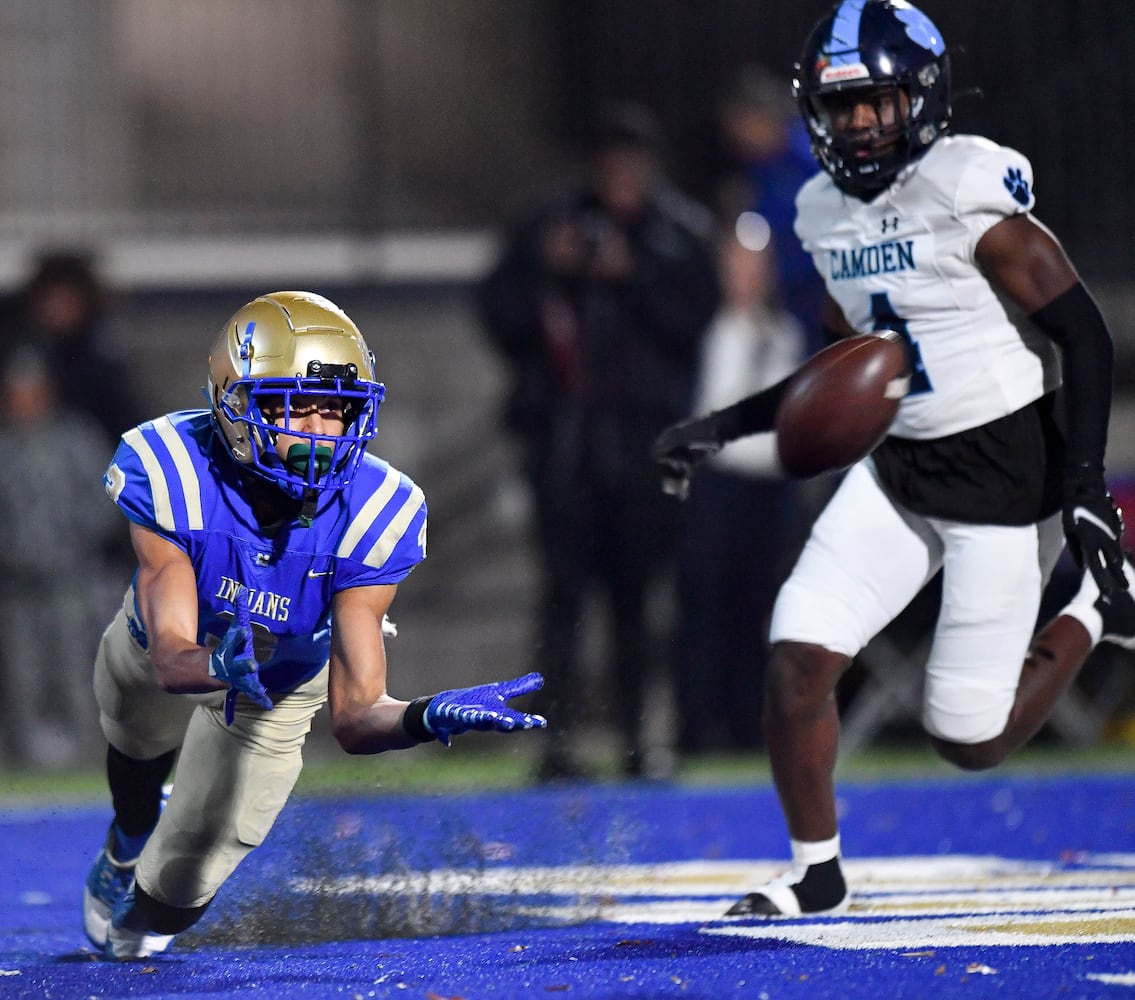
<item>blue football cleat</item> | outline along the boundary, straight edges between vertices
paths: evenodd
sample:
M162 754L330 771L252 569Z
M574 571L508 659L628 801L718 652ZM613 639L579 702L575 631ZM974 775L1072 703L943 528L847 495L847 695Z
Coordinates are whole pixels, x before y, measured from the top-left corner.
M115 841L113 826L108 832L106 841L95 860L86 880L83 911L85 933L95 947L101 950L105 946L112 913L115 907L132 888L137 857L125 862L114 857Z
M174 935L162 935L154 933L147 928L136 908L134 894L132 886L115 906L112 913L103 950L105 958L118 961L146 958L165 951L174 939Z
M134 872L138 857L128 860L123 860L117 857L118 846L112 822L105 842L90 870L85 884L83 913L85 933L94 946L101 951L105 948L113 912L118 904L133 890ZM168 784L163 787L159 813L164 810L173 786Z

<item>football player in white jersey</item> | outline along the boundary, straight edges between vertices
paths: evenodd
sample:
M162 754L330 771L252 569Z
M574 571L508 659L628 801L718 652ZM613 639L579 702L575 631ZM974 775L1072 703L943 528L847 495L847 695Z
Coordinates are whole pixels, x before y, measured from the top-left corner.
M1057 240L1033 215L1032 170L1026 157L980 137L948 134L951 115L949 60L940 32L923 13L903 0L844 0L816 25L805 44L794 86L822 170L802 187L797 200L797 232L825 281L824 325L831 338L882 329L897 331L908 346L912 383L888 435L876 452L846 472L773 606L764 726L772 769L791 838L792 870L741 899L728 914L782 916L839 911L847 906L833 784L838 738L836 683L868 641L891 622L940 569L944 592L925 675L923 723L939 755L965 769L992 768L1033 736L1101 638L1135 648L1135 602L1129 589L1133 574L1121 551L1121 521L1104 482L1104 457L1110 409L1113 347L1105 322ZM680 494L695 464L734 437L771 430L787 381L730 407L664 430L654 448L669 487ZM1079 594L1034 636L1042 593L1065 540L1084 574ZM1064 406L1056 402L1062 367Z
M224 324L210 357L208 408L168 414L126 432L105 477L106 491L127 518L139 566L120 612L104 634L95 661L95 690L108 747L107 769L115 817L86 882L83 925L91 941L111 959L141 958L165 950L175 935L195 923L241 860L263 841L300 775L302 747L315 713L329 700L333 735L348 754L372 754L450 737L472 729L508 731L544 727L545 719L510 708L507 700L539 689L539 674L403 702L387 693L384 635L392 630L386 617L399 583L425 555L426 505L420 488L365 448L377 432L377 412L386 388L376 379L374 357L351 318L326 298L305 292L278 292L255 299ZM176 778L163 810L163 790L177 757Z

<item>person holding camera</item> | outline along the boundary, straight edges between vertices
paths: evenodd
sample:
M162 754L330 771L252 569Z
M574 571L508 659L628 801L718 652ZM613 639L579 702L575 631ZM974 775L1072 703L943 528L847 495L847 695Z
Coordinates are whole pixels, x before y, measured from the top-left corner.
M614 707L590 706L612 718L624 743L623 771L633 777L646 769L642 730L643 692L651 661L648 599L672 556L681 506L657 493L648 447L661 428L689 412L701 340L720 299L710 213L667 184L662 165L662 133L652 114L640 105L608 105L597 118L582 184L541 205L507 237L502 254L478 290L480 314L489 339L511 368L512 384L504 421L522 445L523 471L531 493L543 585L538 624L545 706L555 705L560 726L549 732L538 778L577 778L584 773L573 746L583 716L580 650L584 614L593 586L601 590L610 610L612 667L606 692Z

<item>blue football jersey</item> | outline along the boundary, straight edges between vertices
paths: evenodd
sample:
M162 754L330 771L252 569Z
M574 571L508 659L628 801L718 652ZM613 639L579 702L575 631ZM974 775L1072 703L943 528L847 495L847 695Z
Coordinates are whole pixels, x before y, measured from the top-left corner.
M332 596L350 587L399 583L425 555L427 511L422 491L407 477L374 455L366 454L352 482L342 490L320 495L310 527L294 521L269 537L261 529L249 503L247 485L214 430L209 410L193 410L168 414L126 432L103 479L106 492L130 520L162 535L187 553L196 573L199 609L197 643L214 646L231 623L239 590L247 586L261 680L268 691L285 692L316 675L329 658ZM142 646L146 645L145 624L134 609L131 627Z

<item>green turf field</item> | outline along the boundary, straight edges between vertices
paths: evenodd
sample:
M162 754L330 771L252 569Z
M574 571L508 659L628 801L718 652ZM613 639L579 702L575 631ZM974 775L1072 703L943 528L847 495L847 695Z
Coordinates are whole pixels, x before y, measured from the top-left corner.
M297 788L297 795L344 794L364 795L401 792L466 791L520 788L530 785L535 762L531 754L518 748L499 749L479 746L476 735L447 750L437 745L371 757L351 757L323 745L309 754ZM22 801L98 801L106 798L105 779L100 765L64 772L0 771L0 806L16 806ZM1135 766L1135 747L1113 742L1084 750L1054 745L1037 745L1018 753L998 770L1005 772L1052 774L1086 772L1127 772ZM966 780L970 777L938 759L929 749L913 746L880 746L841 761L839 774L842 779L859 781L932 778ZM772 783L768 763L763 754L697 756L679 761L672 780L683 785L762 785ZM618 781L615 761L598 761L599 780Z

